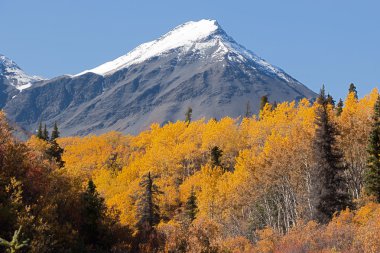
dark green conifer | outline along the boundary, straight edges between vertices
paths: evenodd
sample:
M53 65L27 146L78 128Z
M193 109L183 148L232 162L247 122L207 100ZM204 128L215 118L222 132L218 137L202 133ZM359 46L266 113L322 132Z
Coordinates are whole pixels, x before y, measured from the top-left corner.
M221 159L223 151L217 146L214 146L211 150L211 164L214 166L221 166Z
M191 222L196 218L196 215L198 211L197 202L197 198L193 187L192 189L190 195L187 200L185 208L186 215L187 215Z
M344 106L342 99L340 99L337 105L336 110L336 115L339 116L340 116L343 110L343 104Z
M356 87L352 82L349 87L349 93L353 92L356 99L358 99L358 95L357 92Z
M142 180L139 184L143 191L139 197L137 208L138 210L137 214L138 216L137 228L143 240L147 238L153 231L160 220L160 213L159 208L157 204L157 195L161 193L158 188L154 181L155 177L149 172L145 175L144 175Z
M49 132L48 132L46 124L45 123L43 132L42 136L45 141L48 141L49 139Z
M268 102L268 98L265 94L265 96L262 96L260 102L260 111L263 110L263 109Z
M185 122L189 125L191 121L192 117L192 108L190 107L189 106L185 115L186 117Z
M329 93L327 96L326 103L327 101L327 104L333 105L331 106L335 106L335 102L333 98Z
M336 144L336 137L338 133L336 127L329 119L328 114L327 100L324 92L324 88L322 88L318 100L319 106L316 113L316 126L317 124L316 135L313 143L314 163L314 167L311 173L312 175L312 189L311 194L312 204L314 209L313 218L322 223L327 223L336 211L340 211L352 205L348 194L347 187L343 174L345 168L343 162L343 157L342 153L338 148Z
M103 221L106 216L106 207L103 198L99 194L96 189L96 187L92 180L89 180L86 190L82 193L81 198L82 205L81 208L81 215L80 234L83 238L87 246L88 244L92 248L106 248L106 245L104 245L104 234L106 233L106 229L103 225Z
M42 122L40 122L39 125L37 133L37 137L40 139L44 139L43 134L42 126Z
M57 139L58 137L59 139L60 133L58 129L57 123L55 121L54 126L53 131L52 131L50 140L53 141Z
M369 140L368 151L368 156L367 169L365 175L365 188L367 193L376 197L377 202L380 202L380 96L378 98L375 105L373 119L372 130L370 134Z
M47 151L47 154L53 159L54 159L60 169L61 168L63 167L65 162L62 159L62 155L64 151L65 150L61 147L59 145L56 141L57 140L52 140L54 141L50 141L50 147Z
M60 135L57 124L56 122L54 125L53 132L52 130L50 141L48 137L47 136L46 140L49 140L50 144L51 144L49 149L47 150L47 154L53 159L54 159L58 166L61 168L64 166L64 162L62 159L62 155L64 151L64 149L60 147L56 140L58 137L59 139L59 133ZM46 126L45 124L44 135L48 135L48 131L46 130Z
M316 102L317 100L317 103L321 105L325 105L327 102L326 96L325 87L323 84L322 87L320 90L320 92L318 96Z

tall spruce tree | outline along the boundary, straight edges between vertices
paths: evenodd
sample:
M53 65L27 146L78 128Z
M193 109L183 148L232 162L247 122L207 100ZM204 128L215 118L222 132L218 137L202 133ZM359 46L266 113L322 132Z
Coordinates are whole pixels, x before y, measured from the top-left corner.
M143 176L142 180L139 185L143 188L142 194L139 196L139 200L137 204L137 220L138 218L137 226L141 239L144 240L148 239L149 235L154 231L155 227L160 221L160 213L159 208L157 204L157 195L161 193L158 188L154 181L155 177L149 172Z
M57 123L55 122L54 124L53 131L52 131L50 140L53 141L57 139L58 137L59 139L60 133L58 129Z
M48 150L47 149L47 154L55 161L59 168L61 168L63 167L65 163L62 159L62 157L64 150L63 148L59 146L59 144L55 141L57 140L52 140L54 141L50 141L50 145L51 144Z
M44 128L42 136L42 140L43 139L47 141L49 140L49 132L48 132L46 124L45 123Z
M349 87L349 93L353 92L354 94L354 96L357 100L358 98L358 96L356 87L352 82Z
M331 105L334 106L335 106L335 102L333 98L329 93L327 96L326 102Z
M211 156L210 154L211 164L214 166L221 166L221 159L223 152L218 146L214 146L211 150Z
M37 137L40 139L44 139L43 135L42 122L40 122L39 125L37 133Z
M89 180L86 190L82 193L81 198L82 205L81 208L81 215L80 234L83 238L86 245L92 245L89 247L96 248L106 248L107 246L104 240L106 231L105 227L103 226L103 222L106 216L106 207L103 198L99 194L96 189L96 187L92 180Z
M260 111L263 110L263 109L268 102L268 98L265 94L265 96L262 96L260 102Z
M343 157L342 153L338 148L336 144L336 137L338 133L336 128L329 118L328 111L327 100L325 95L325 91L323 87L318 98L319 105L316 112L316 126L317 126L315 138L313 143L314 165L312 172L312 185L311 198L314 210L313 211L313 218L322 223L327 223L332 217L335 212L339 211L351 206L351 202L349 196L343 174L345 168L343 164Z
M322 105L326 105L327 101L326 96L325 86L323 84L322 87L316 101L317 101L318 104Z
M374 110L372 129L369 137L368 154L367 168L365 174L365 188L367 193L376 197L377 202L380 202L380 95L377 99Z
M344 103L343 105L343 100L341 99L340 98L337 104L336 111L336 115L339 116L340 116L343 111L343 107Z
M59 167L61 168L64 166L64 162L62 159L62 157L64 150L62 147L60 147L56 140L58 137L59 139L59 133L60 135L57 124L55 122L53 130L51 134L50 143L51 144L49 149L47 150L47 154L52 158L53 158Z
M190 195L187 200L185 207L185 211L187 216L190 220L192 222L196 217L197 211L198 213L197 198L194 189L192 187Z
M189 106L185 115L185 122L189 125L191 123L192 117L192 108L190 107Z

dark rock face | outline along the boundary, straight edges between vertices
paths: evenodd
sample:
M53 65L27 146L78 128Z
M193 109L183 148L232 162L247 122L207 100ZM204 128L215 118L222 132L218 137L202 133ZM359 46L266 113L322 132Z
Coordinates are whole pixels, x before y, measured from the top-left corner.
M4 76L0 75L0 108L3 108L5 105L10 99L10 98L12 91L10 91L10 86L8 83L8 82Z

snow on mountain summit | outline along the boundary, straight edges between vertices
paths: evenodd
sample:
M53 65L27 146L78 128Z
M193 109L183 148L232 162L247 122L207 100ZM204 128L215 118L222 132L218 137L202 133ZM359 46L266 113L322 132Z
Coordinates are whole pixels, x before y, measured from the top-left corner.
M4 76L12 86L13 86L20 91L21 91L32 86L32 83L38 81L43 80L43 78L36 76L30 76L23 71L14 61L1 54L0 55L0 75Z
M178 50L178 57L190 52L196 52L200 53L205 57L213 57L214 61L222 60L227 56L229 60L241 62L252 61L256 63L260 68L277 76L285 81L289 81L288 76L280 69L270 64L247 49L238 43L232 38L225 33L216 20L211 20L203 19L199 21L190 21L178 26L169 32L157 39L153 41L142 44L126 54L112 61L103 64L95 68L81 72L74 76L79 76L89 72L105 76L110 75L121 69L126 68L134 64L141 63L151 58L168 53L173 50ZM212 55L208 55L207 49L218 48Z
M172 49L181 47L190 46L195 42L203 39L219 29L219 24L214 20L208 20L204 19L197 22L191 21L178 26L158 39L153 41L142 44L127 54L120 57L114 60L101 65L93 69L84 71L76 75L77 76L90 72L102 75L111 74L120 69L130 66L130 65L142 62L150 58L164 53Z

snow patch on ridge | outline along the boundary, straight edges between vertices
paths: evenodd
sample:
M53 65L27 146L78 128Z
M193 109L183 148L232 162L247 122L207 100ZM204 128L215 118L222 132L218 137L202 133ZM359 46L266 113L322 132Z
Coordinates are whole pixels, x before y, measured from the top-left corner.
M30 83L28 83L21 85L15 87L21 92L25 89L29 88L33 85Z

